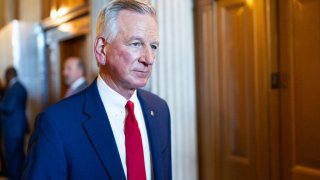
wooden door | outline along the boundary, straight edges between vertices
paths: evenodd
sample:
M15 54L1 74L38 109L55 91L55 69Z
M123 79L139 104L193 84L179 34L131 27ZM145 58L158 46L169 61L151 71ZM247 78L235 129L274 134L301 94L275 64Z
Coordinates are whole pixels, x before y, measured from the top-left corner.
M282 179L285 180L320 180L320 0L281 0L279 2L279 35L280 45L279 53L281 80L282 85L280 93L281 101L281 138Z
M216 129L220 133L219 141L217 139L219 152L216 157L219 161L216 171L219 179L228 180L244 179L242 180L270 179L269 160L270 154L268 136L268 124L267 105L266 94L268 88L266 76L267 69L265 46L263 42L265 38L265 30L263 29L264 13L263 1L225 0L219 0L217 6L217 45L218 51L216 57L217 61L215 70L219 72L216 84L216 90L218 94L215 98L219 99L216 113L220 116L216 119L218 126Z
M268 64L268 41L267 34L269 33L266 21L266 1L258 0L228 0L208 1L204 0L196 3L197 39L197 71L199 135L199 149L200 179L235 180L262 180L271 178L270 159L270 150L268 104L269 79Z

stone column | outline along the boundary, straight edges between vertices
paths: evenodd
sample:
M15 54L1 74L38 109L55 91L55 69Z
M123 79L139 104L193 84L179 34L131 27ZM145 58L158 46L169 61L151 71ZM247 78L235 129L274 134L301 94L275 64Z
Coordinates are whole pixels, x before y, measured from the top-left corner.
M198 166L197 161L196 117L195 84L195 67L193 17L193 0L153 0L158 12L159 29L160 37L160 45L158 57L153 68L153 74L151 80L151 91L152 91L167 100L171 111L172 139L173 178L176 180L194 180L198 178L197 170Z

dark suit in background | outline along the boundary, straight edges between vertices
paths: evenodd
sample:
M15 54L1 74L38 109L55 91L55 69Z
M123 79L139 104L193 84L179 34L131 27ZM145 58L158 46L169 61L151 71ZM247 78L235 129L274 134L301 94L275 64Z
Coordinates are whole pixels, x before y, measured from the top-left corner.
M16 179L20 179L24 157L23 144L24 146L24 137L27 132L28 127L27 124L26 112L27 92L21 83L17 79L13 84L8 87L0 103L0 111L2 114L1 129L4 142L4 150L5 160L10 179L14 180Z

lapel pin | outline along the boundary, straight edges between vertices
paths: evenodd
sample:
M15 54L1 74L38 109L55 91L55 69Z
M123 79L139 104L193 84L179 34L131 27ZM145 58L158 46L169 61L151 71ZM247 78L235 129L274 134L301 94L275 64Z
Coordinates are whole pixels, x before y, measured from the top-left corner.
M154 112L152 111L150 111L150 115L153 116L154 116Z

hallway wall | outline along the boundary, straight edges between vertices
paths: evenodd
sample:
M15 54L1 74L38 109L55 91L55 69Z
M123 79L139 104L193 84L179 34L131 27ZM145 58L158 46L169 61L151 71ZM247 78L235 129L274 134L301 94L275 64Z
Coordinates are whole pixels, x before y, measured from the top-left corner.
M42 18L41 15L42 0L20 0L18 5L19 9L19 20L29 22L39 22L41 19Z
M0 0L0 28L2 27L11 21L17 18L19 13L18 10L17 5L16 5L18 0Z

